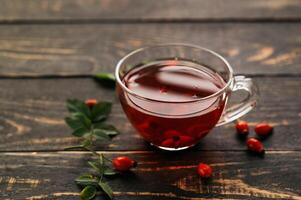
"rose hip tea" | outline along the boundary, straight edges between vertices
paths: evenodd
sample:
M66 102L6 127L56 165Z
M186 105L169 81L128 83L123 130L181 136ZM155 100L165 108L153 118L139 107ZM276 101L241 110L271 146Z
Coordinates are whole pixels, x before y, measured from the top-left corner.
M165 60L138 66L127 72L122 81L128 89L146 98L154 100L156 102L151 102L139 99L132 96L124 96L120 99L125 103L122 104L126 114L133 125L146 140L157 146L165 148L181 148L194 145L214 127L223 111L225 103L225 98L218 97L200 102L196 101L200 98L207 97L217 92L226 85L223 79L215 72L196 63L186 61L172 60ZM180 104L176 102L188 102Z
M144 139L155 146L163 149L173 151L185 149L196 144L215 127L228 123L242 116L251 110L256 105L257 90L251 79L243 76L233 76L233 70L229 63L220 55L208 49L194 45L184 44L163 44L138 49L130 53L121 59L118 63L115 71L116 83L116 88L119 99L127 117L133 126ZM240 101L231 105L227 104L230 95L239 90L245 91L248 95Z

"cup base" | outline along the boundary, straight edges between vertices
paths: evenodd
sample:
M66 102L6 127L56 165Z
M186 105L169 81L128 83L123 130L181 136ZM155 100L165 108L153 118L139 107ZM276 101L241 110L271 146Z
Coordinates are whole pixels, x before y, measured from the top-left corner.
M192 147L196 145L184 146L186 147L173 148L165 147L156 145L152 143L150 143L151 145L157 148L168 151L179 151L187 149Z

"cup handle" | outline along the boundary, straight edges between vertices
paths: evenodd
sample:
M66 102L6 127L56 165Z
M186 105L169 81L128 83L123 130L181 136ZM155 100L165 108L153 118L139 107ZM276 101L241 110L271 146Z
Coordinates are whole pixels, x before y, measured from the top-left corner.
M243 90L247 92L248 94L246 98L241 101L241 102L234 105L225 109L219 121L216 125L216 126L220 126L226 124L235 120L241 117L253 109L256 105L256 101L258 97L259 92L257 87L253 82L251 78L247 78L244 76L235 76L234 79L234 85L232 88L232 92L237 92L235 91Z

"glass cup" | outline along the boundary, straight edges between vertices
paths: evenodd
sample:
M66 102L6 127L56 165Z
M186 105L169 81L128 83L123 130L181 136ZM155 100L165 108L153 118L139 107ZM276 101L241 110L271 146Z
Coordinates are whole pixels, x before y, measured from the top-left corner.
M158 45L141 48L130 53L121 59L117 64L115 74L117 82L116 88L118 96L124 111L133 126L144 139L153 145L161 149L173 151L186 149L195 145L215 127L228 123L246 114L255 107L258 91L257 87L253 84L252 80L243 76L234 76L232 67L222 56L208 49L194 45L174 43ZM167 62L189 67L195 69L201 68L221 77L224 84L219 90L214 93L204 97L199 97L187 100L179 100L167 101L137 93L129 88L124 78L130 70L143 66L147 66L151 67L157 62ZM227 102L231 94L240 90L245 91L248 95L241 101L231 105Z

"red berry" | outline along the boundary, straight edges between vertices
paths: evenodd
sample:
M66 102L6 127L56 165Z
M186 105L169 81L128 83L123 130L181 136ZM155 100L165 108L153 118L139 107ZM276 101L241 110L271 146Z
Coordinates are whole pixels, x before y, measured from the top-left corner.
M119 171L123 171L121 172L127 171L136 166L137 165L136 161L133 160L128 157L124 156L119 156L121 157L117 157L112 160L112 163L115 169Z
M212 176L212 169L209 165L202 163L200 163L197 168L197 171L199 175L203 178L208 178Z
M180 136L180 145L181 147L188 146L192 145L194 142L193 138L192 137L183 135L184 136Z
M181 135L178 131L174 130L168 130L163 133L163 137L167 139L170 138L179 137Z
M248 134L249 130L249 127L247 122L245 121L238 121L236 124L236 129L239 134L243 134L244 135Z
M86 105L91 108L97 104L97 100L95 99L87 99L85 102Z
M253 152L259 153L263 153L264 152L264 148L262 143L258 140L255 138L249 138L246 143L249 150Z
M167 93L167 87L163 86L161 87L160 88L160 93Z
M161 144L161 146L165 147L174 148L176 146L175 142L173 138L171 138L164 140Z
M273 128L272 126L266 123L259 123L261 124L257 124L255 128L255 131L257 135L262 136L266 136L272 132Z

